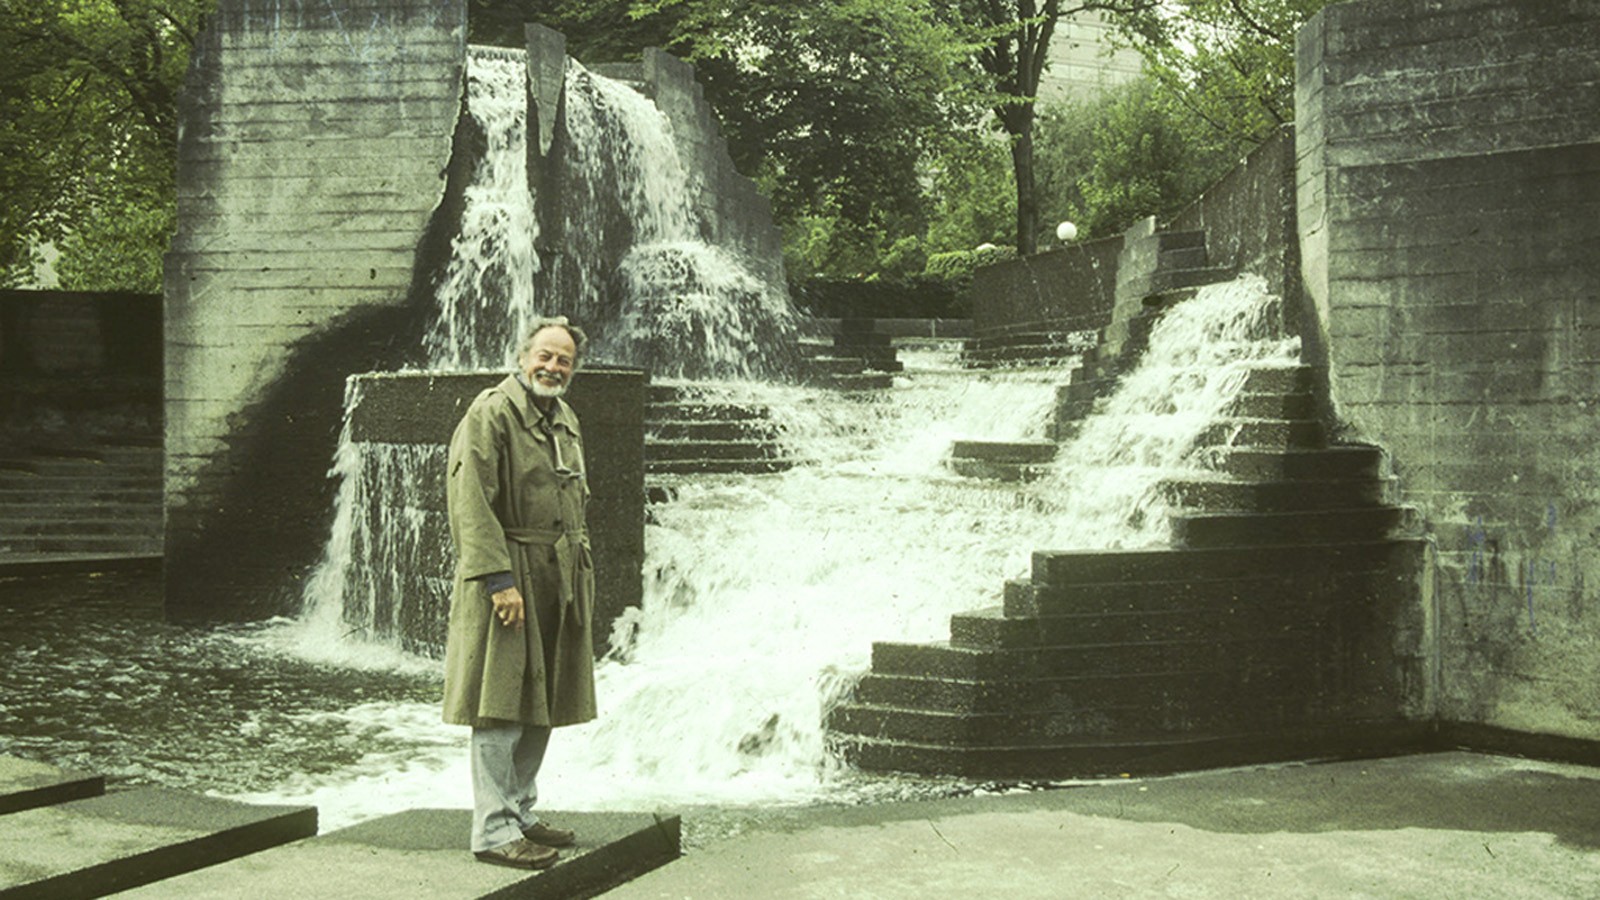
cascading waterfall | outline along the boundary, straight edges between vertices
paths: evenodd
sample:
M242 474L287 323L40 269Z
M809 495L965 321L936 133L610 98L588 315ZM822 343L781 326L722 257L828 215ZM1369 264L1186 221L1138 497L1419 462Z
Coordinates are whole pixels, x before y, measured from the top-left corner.
M555 281L576 286L571 304L583 320L606 323L592 332L592 352L596 357L648 367L656 377L747 378L775 372L773 355L796 340L797 322L784 287L761 279L736 252L707 240L696 206L702 174L685 170L668 120L645 96L619 82L591 72L574 62L568 65L565 125L569 139L562 194L568 250L556 262ZM627 245L616 262L616 231L629 231ZM608 214L619 215L621 220L596 229L594 220L606 222Z
M462 189L459 230L436 286L437 314L423 338L423 372L505 369L514 364L514 345L537 315L564 311L591 328L590 360L649 366L657 376L751 376L796 340L795 316L782 287L764 283L729 250L703 241L695 204L698 187L682 165L667 118L641 93L569 60L564 88L566 152L555 182L561 193L563 247L550 255L557 274L575 272L580 289L549 310L536 296L538 221L528 173L526 55L523 51L476 47L467 55L467 114L484 147ZM303 596L307 620L321 627L380 640L398 640L415 608L386 598L440 595L433 582L448 582L447 529L442 521L432 521L408 496L421 471L444 466L442 446L350 442L348 422L330 474L339 481L334 530ZM420 559L439 562L428 583L399 583L400 562ZM353 386L346 401L347 419L357 397ZM337 655L329 640L309 640Z
M436 289L438 316L423 341L427 356L422 368L431 371L457 371L508 366L514 363L514 345L535 316L534 275L541 265L535 249L538 228L526 165L528 116L525 53L477 48L467 59L467 112L485 142L485 153L477 159L470 183L464 189L460 230L452 242L450 261Z
M1246 278L1202 290L1155 326L1144 361L1083 425L1049 478L1021 487L953 476L941 465L951 439L1026 440L1042 437L1065 369L978 373L957 368L952 352L912 354L895 388L863 400L802 387L749 383L727 386L729 392L772 407L803 466L778 475L683 478L674 502L657 506L647 532L646 601L617 624L618 650L597 668L601 718L585 726L561 730L552 744L540 795L550 808L638 808L653 804L798 802L857 788L830 764L821 725L826 711L867 668L873 640L944 640L951 613L996 603L1006 578L1024 574L1032 550L1163 545L1168 534L1157 482L1202 468L1208 454L1194 442L1234 398L1250 368L1296 363L1298 342L1271 336L1273 303L1260 279ZM432 706L390 709L376 725L371 708L351 712L367 729L418 746L405 771L306 777L263 799L317 803L330 826L401 808L458 803L467 783L461 740L436 721Z

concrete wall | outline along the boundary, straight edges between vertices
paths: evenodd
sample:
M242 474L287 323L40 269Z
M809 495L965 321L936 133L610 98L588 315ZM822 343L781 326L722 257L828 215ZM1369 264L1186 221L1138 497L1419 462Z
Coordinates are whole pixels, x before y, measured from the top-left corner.
M742 251L767 284L784 285L782 236L773 223L770 200L761 194L754 181L736 171L713 110L704 98L703 88L695 79L692 66L657 48L645 49L642 70L645 89L672 124L675 139L686 171L699 179L699 208L712 243Z
M80 416L86 411L134 411L140 421L160 423L162 301L159 295L120 293L88 293L51 290L0 290L0 426L6 430L0 441L21 440L43 417Z
M389 346L405 316L420 243L442 194L461 95L465 42L465 0L220 0L195 48L181 110L178 230L167 261L165 348L168 610L178 615L257 615L293 609L299 580L326 535L331 486L324 477L339 432L344 378L349 373L381 368L403 349Z
M1299 332L1303 290L1300 276L1298 243L1296 239L1295 146L1293 126L1287 126L1252 151L1243 162L1208 188L1205 194L1166 225L1168 231L1205 231L1209 265L1222 266L1264 277L1269 291L1283 299L1286 323L1290 331Z
M1331 400L1353 433L1390 450L1406 501L1420 507L1434 544L1432 592L1439 623L1438 666L1441 720L1494 733L1516 732L1590 741L1600 739L1600 593L1600 445L1595 416L1600 399L1600 18L1600 5L1574 0L1375 0L1328 7L1299 34L1297 153L1302 266L1329 354Z
M1122 235L1098 240L1076 243L1030 256L984 267L975 271L968 297L976 335L982 337L1017 331L1082 331L1099 329L1109 324L1116 297L1119 255L1124 247Z

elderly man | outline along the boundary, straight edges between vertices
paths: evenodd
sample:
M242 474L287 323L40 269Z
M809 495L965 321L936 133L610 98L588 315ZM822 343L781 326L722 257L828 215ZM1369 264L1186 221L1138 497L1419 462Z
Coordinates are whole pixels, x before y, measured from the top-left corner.
M443 720L472 727L471 760L474 806L471 847L479 861L534 870L555 863L559 847L573 845L575 834L540 821L533 811L536 778L553 727L581 723L595 718L591 618L594 577L585 520L588 492L578 418L562 397L578 365L585 335L562 318L537 321L518 352L518 372L478 395L455 430L449 449L447 481L448 511L457 564L447 640Z

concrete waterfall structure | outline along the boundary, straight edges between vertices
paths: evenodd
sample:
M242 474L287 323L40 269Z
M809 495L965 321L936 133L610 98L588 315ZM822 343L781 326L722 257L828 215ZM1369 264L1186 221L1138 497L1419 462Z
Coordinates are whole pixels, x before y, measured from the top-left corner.
M179 228L167 261L165 494L168 612L180 618L258 617L295 610L329 531L335 484L326 477L338 437L347 376L426 365L424 339L483 135L464 112L468 69L466 0L221 0L196 47L183 109L179 157ZM578 310L584 324L619 315L616 284L589 285L589 271L615 265L634 229L613 202L591 218L604 225L598 238L576 234L569 218L588 214L562 194L572 176L562 162L578 155L562 90L564 73L574 71L560 34L530 24L524 47L506 52L526 55L528 178L533 193L547 188L533 231L538 296L561 298L547 312ZM689 66L653 50L622 76L666 117L689 192L684 224L751 268L746 291L782 291L781 254L768 203L732 166ZM616 595L637 599L644 490L620 488L593 508L595 534L613 535L618 557L596 546L599 571L617 574ZM636 478L642 406L623 404L641 417L630 423L594 422L602 430L617 424L634 436L592 433L590 447L622 446L616 465ZM502 341L494 341L493 357L465 368L499 368ZM601 327L594 336L602 347L623 330ZM591 354L590 364L637 362ZM613 465L603 456L589 460L595 469Z
M1070 357L1084 334L1099 336L1057 409L1058 440L1126 368L1147 320L1173 301L1186 265L1163 259L1199 232L1200 266L1261 274L1284 298L1281 326L1302 337L1305 367L1289 382L1247 388L1233 433L1220 436L1220 480L1167 486L1185 510L1174 521L1173 550L1126 553L1035 552L1032 578L1007 584L1003 606L954 616L948 643L875 645L872 671L830 721L843 750L866 767L1047 778L1454 744L1579 759L1600 759L1600 717L1591 701L1600 666L1600 618L1594 613L1600 502L1594 409L1600 395L1600 6L1527 0L1368 1L1329 6L1298 34L1297 122L1162 230L1142 222L1123 236L1061 249L980 272L974 287L974 364ZM961 445L956 470L1025 479L1049 447Z
M1183 505L1172 550L1091 556L1039 548L1031 578L1007 585L1002 607L955 616L947 646L883 643L855 700L835 712L835 729L865 766L1043 777L1336 752L1385 752L1442 742L1596 760L1600 737L1592 687L1600 676L1599 454L1593 421L1600 371L1600 6L1578 0L1362 0L1327 7L1298 36L1297 120L1172 223L1138 222L1123 236L1055 250L979 273L974 288L973 364L1085 355L1082 377L1063 387L1052 436L1059 441L1137 352L1148 322L1202 280L1254 272L1283 297L1280 328L1302 336L1304 368L1257 376L1220 445L1231 481L1171 485ZM222 0L196 50L180 148L180 229L168 261L166 345L166 549L170 613L179 616L259 616L291 608L326 534L333 489L324 477L335 443L346 376L411 365L453 216L451 186L462 177L466 0ZM690 137L681 155L712 171L696 204L710 231L745 249L774 247L763 203L723 167L706 108L675 60L654 54L632 75ZM542 62L561 57L557 35L530 30L530 149L559 145L559 104ZM626 533L644 519L642 489L595 527ZM1027 446L997 462L1019 478L1048 448ZM627 422L630 468L643 470L644 422ZM554 241L565 221L546 209L540 232ZM632 408L645 409L635 379L623 378ZM542 270L560 290L568 270ZM1250 651L1218 652L1224 637Z

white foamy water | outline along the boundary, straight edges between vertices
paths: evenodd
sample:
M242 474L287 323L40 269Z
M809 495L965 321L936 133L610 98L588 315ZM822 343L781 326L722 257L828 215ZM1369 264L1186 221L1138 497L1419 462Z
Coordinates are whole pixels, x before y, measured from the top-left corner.
M463 370L514 364L514 345L536 315L533 278L541 265L535 247L538 231L526 162L527 98L525 54L477 50L467 55L467 112L486 143L484 154L474 162L473 174L463 193L460 231L452 241L451 258L436 294L451 301L438 305L438 316L424 340L430 370Z
M676 500L656 507L646 534L645 604L618 622L621 649L597 667L600 719L557 731L540 782L541 806L570 809L644 808L669 805L797 803L850 791L853 785L824 752L823 714L869 666L872 642L945 640L951 613L997 604L1005 579L1024 575L1033 550L1151 546L1166 541L1165 511L1154 498L1156 482L1201 464L1192 442L1236 394L1250 366L1293 364L1298 346L1267 336L1271 303L1259 278L1204 289L1157 326L1145 361L1065 445L1051 477L1022 487L956 477L942 466L951 439L1034 440L1042 437L1067 368L983 373L957 369L951 351L919 351L893 390L858 398L815 389L755 384L722 385L729 396L771 405L801 466L774 476L681 477ZM410 752L385 751L341 772L304 776L257 800L316 803L326 829L404 807L469 805L464 729L442 726L434 704L349 709L349 730L409 744Z

